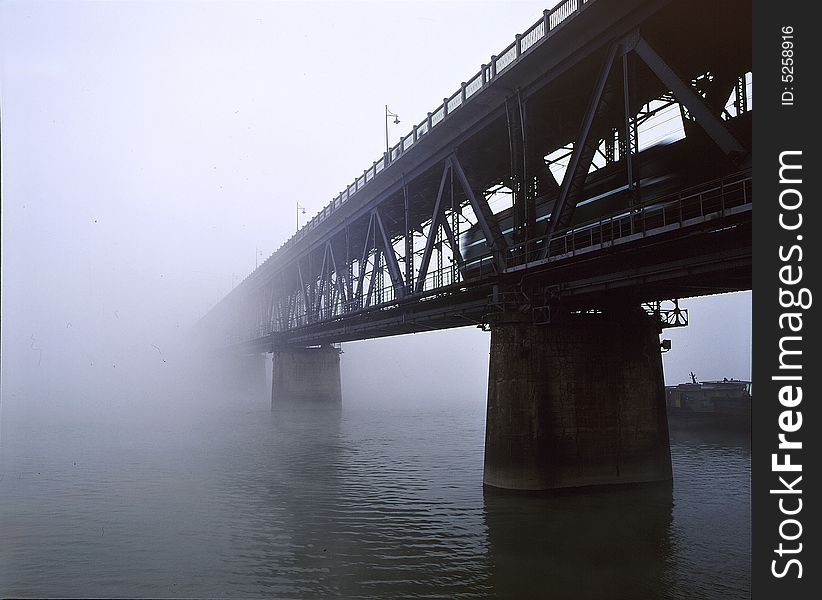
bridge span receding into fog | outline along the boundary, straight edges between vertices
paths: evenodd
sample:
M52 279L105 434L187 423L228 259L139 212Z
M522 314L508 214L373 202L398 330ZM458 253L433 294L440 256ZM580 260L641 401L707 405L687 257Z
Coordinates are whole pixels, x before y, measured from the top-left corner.
M502 488L539 489L670 480L671 470L659 337L661 326L682 322L677 299L751 288L752 155L751 3L672 0L564 0L471 75L219 303L198 324L203 339L257 366L264 353L274 353L272 407L341 405L339 342L465 326L481 326L492 331L484 483ZM256 366L236 370L254 380ZM316 157L318 177L327 158ZM329 155L345 150L329 142Z

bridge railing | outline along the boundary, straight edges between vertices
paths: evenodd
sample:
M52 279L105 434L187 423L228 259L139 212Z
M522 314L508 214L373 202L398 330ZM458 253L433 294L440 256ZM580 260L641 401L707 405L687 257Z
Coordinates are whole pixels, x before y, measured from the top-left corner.
M737 174L685 190L673 196L665 197L620 213L581 224L554 237L549 244L548 260L554 260L609 246L619 242L662 232L667 229L679 228L710 217L726 216L738 208L752 203L752 181L750 173ZM527 244L527 252L525 257L513 255L508 257L508 267L538 261L544 247L540 242L532 241Z
M565 23L595 0L564 0L552 9L543 11L543 17L521 34L517 34L514 41L497 55L492 55L489 63L481 65L480 70L461 84L459 90L444 98L442 103L431 112L407 134L370 166L316 215L281 246L263 265L282 249L292 246L318 226L392 164L412 148L420 138L428 134L467 102L484 89L502 73L518 62L520 58L550 36Z

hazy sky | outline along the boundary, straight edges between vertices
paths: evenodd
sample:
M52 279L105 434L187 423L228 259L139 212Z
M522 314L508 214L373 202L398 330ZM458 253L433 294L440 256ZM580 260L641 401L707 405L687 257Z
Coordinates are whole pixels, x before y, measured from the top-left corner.
M545 4L534 2L45 2L0 0L0 98L2 114L2 333L4 395L24 393L36 384L73 387L111 380L115 368L137 363L136 357L160 358L163 345L189 326L294 232L297 201L312 216L384 151L384 104L400 115L402 124L392 129L393 142L523 30L539 19ZM354 396L378 382L407 395L436 391L439 374L449 375L456 391L486 389L488 334L473 329L346 345L343 381ZM692 327L664 335L674 339L674 350L665 356L668 382L683 381L691 369L703 377L749 377L750 294L692 302ZM433 369L417 389L410 387L423 346ZM369 380L362 368L373 360L384 366L377 380Z

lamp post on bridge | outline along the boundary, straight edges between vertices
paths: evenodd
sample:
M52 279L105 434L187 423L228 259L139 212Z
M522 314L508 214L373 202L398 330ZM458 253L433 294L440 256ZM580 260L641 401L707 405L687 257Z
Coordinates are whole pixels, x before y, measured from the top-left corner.
M299 231L300 227L299 223L300 221L300 214L305 214L306 210L305 207L301 206L298 201L296 204L297 212L297 231Z
M398 115L390 111L387 105L385 105L385 131L386 153L389 157L390 161L389 130L389 117L394 117L394 124L399 124L400 122Z

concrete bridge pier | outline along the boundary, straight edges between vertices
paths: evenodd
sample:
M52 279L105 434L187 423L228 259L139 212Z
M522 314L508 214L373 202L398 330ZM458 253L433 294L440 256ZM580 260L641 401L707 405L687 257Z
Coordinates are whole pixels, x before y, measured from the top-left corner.
M499 322L492 326L485 448L484 485L515 490L541 490L612 484L670 481L672 474L658 325L640 308L610 311L599 314L570 314L556 323L534 324L527 313L505 312Z
M313 347L309 348L290 348L273 351L272 384L271 405L273 410L299 408L326 409L340 410L342 402L340 372L340 350L333 347Z

